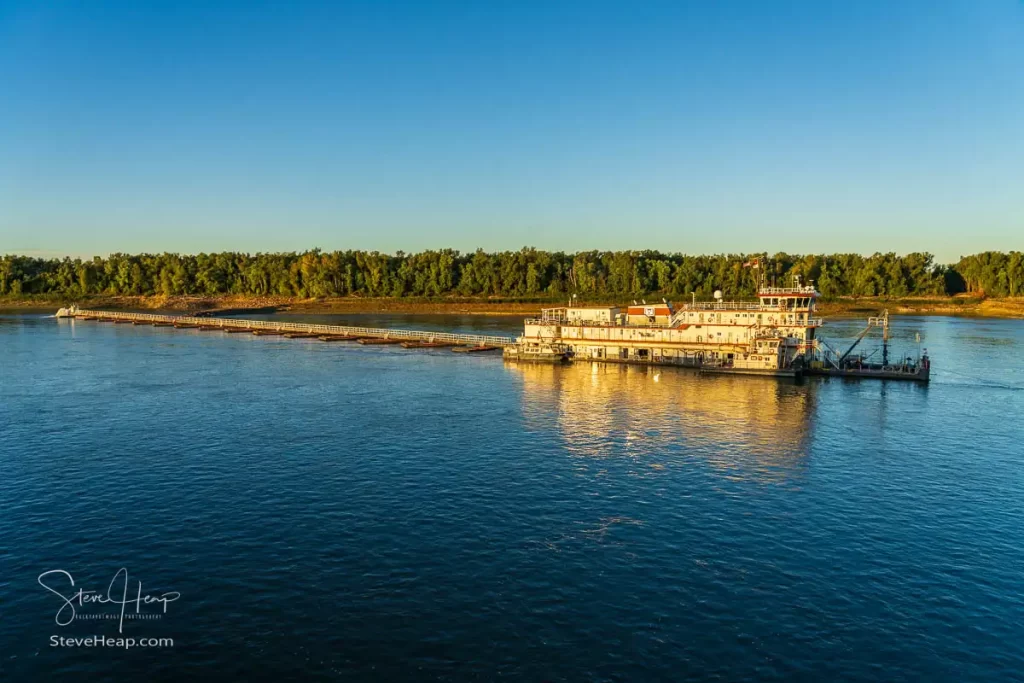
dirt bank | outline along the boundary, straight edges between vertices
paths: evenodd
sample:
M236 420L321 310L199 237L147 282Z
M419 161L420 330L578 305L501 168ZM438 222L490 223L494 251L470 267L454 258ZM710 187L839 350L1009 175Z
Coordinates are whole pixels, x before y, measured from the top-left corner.
M81 307L122 310L160 310L196 313L243 314L247 312L356 313L399 313L526 316L538 312L541 308L564 305L560 300L511 301L506 299L441 299L341 297L337 298L303 299L293 297L197 296L92 296L78 302ZM861 317L874 314L885 308L893 315L951 315L976 317L1024 318L1024 297L995 299L959 297L885 299L868 297L848 298L819 302L818 311L823 316L850 316ZM15 312L52 312L68 302L42 297L26 297L20 299L0 298L0 311ZM583 305L602 305L594 301Z

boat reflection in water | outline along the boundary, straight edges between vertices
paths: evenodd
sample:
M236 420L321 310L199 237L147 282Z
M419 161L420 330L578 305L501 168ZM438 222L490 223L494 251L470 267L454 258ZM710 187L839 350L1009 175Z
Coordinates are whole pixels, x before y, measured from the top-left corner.
M529 429L549 429L552 414L557 416L558 428L570 453L581 458L581 468L603 467L594 461L629 458L632 474L655 474L665 469L702 463L727 476L769 482L781 482L802 477L811 440L816 386L745 377L711 376L665 368L578 362L571 365L507 363L506 368L522 377L524 414Z

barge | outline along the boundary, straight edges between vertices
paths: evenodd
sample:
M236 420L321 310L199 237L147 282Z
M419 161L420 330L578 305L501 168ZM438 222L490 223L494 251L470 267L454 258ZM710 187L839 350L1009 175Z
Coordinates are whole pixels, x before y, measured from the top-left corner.
M930 380L931 362L926 349L916 357L910 356L903 356L896 360L890 358L889 314L887 310L878 316L868 318L867 325L860 333L845 352L839 353L821 338L817 341L815 352L807 369L807 374L839 377L902 380L925 382ZM882 329L881 362L872 360L879 349L869 353L854 354L853 352L872 329ZM920 344L920 335L916 339Z
M767 286L762 275L756 301L724 301L722 291L715 291L713 302L691 302L677 309L665 300L659 304L636 303L624 308L571 306L544 309L539 317L525 320L524 333L504 349L504 359L516 362L564 363L580 361L678 366L712 374L730 374L793 378L808 374L928 381L930 365L926 355L916 361L907 358L897 364L870 364L862 358L858 364L850 354L829 354L816 335L823 322L815 313L816 300L821 296L812 284L803 284L798 276L790 287ZM885 315L886 344L888 319Z

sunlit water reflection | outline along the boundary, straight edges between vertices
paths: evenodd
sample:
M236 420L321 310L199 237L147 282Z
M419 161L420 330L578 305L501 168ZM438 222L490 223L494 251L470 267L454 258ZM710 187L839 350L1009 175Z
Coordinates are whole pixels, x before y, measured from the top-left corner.
M1024 669L1020 614L1024 614L1024 427L1024 322L899 317L893 344L916 354L918 333L936 363L931 385L829 379L797 382L613 365L515 365L494 357L90 323L62 323L38 316L0 316L0 502L0 606L0 672L4 681L122 675L172 681L190 677L263 681L338 678L480 680L678 680L692 674L735 680L1008 680ZM174 649L161 654L49 648L56 603L35 581L42 570L63 567L90 585L104 584L121 565L152 587L182 592L167 619L125 627L137 634L174 637ZM346 316L351 323L513 333L520 321L503 319ZM838 344L856 334L860 321L834 321L823 332Z

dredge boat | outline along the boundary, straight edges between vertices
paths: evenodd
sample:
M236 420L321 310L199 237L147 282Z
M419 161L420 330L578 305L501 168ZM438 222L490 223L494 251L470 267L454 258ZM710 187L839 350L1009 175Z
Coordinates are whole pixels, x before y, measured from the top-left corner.
M887 310L880 316L868 318L867 326L861 331L852 344L845 352L838 352L822 339L817 340L814 356L807 370L808 374L847 377L861 377L929 382L931 363L926 348L918 357L904 356L894 360L890 358L889 316ZM872 360L877 352L853 354L853 352L873 328L882 328L881 362ZM920 343L920 334L916 339Z
M526 319L523 335L504 350L504 358L511 361L556 363L582 361L681 366L709 373L795 377L805 374L853 376L927 381L930 367L927 355L915 362L911 358L894 365L887 358L877 367L863 360L857 363L850 353L836 354L816 338L823 321L815 315L815 304L820 295L811 284L804 285L797 276L791 287L767 286L763 277L755 301L723 301L721 291L716 291L714 302L692 302L677 310L665 300L660 304L635 303L625 308L569 306L542 310L540 318Z

